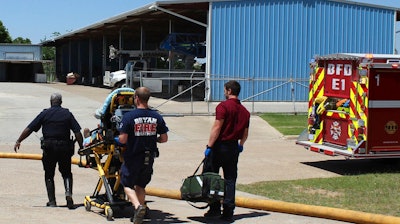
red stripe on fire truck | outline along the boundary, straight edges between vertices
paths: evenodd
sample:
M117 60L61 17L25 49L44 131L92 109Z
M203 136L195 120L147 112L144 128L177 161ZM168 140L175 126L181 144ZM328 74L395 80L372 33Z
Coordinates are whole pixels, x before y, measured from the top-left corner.
M314 80L311 80L309 84L310 85L309 87L311 91L310 90L309 97L309 108L312 108L313 103L314 105L314 101L318 96L322 96L323 94L323 88L324 72L324 68L317 67L315 71Z

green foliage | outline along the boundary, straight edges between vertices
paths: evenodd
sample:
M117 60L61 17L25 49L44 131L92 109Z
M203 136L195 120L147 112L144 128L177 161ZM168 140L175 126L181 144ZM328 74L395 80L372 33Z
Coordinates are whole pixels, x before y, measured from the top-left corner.
M47 78L47 82L51 82L55 81L56 77L55 72L55 61L47 61L49 62L44 62L43 65L44 73L46 74Z
M42 47L42 59L45 60L55 60L56 51L55 47L49 47L46 46ZM53 32L52 34L52 38L54 38L61 35L61 33L59 32ZM48 40L45 36L45 38L40 40L42 42L46 42Z
M13 40L12 39L7 29L3 24L1 20L0 23L0 43L6 43L23 44L31 44L31 40L28 38L18 37Z
M12 43L12 40L10 35L7 29L3 24L1 20L0 22L0 43Z
M303 130L307 128L307 114L305 113L289 114L291 113L266 113L259 116L266 121L284 135L299 135Z
M47 76L47 80L48 82L52 82L56 80L55 68L56 48L51 46L43 46L42 49L42 59L48 61L43 64L43 65L45 73ZM52 34L52 38L54 38L61 35L61 33L57 32L53 32ZM48 41L46 37L45 38L40 40L42 43Z
M28 38L16 37L18 38L15 38L12 42L12 43L19 44L31 44L31 40Z
M356 175L347 175L331 178L320 178L280 181L269 181L261 182L245 185L238 184L237 189L246 192L266 197L275 200L312 205L332 207L386 215L400 216L400 209L397 205L400 198L398 191L400 188L399 160L386 160L384 162L377 160L363 165L369 167L377 173L358 174ZM278 113L267 113L260 116L275 128L285 135L292 132L288 130L297 130L293 132L298 134L307 127L307 114L298 114L298 115ZM350 174L352 170L348 170Z
M55 47L42 47L42 56L43 60L54 60L55 58L55 56L56 52Z

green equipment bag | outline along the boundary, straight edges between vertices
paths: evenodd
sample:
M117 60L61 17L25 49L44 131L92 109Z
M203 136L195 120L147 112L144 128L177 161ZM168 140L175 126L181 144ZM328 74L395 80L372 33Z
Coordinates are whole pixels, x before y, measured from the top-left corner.
M181 195L182 200L185 200L189 202L204 202L208 204L203 207L198 207L191 204L193 206L197 208L203 209L208 207L212 203L216 201L220 201L224 199L225 185L225 181L218 173L208 172L196 175L199 168L204 161L204 159L197 168L193 175L188 177L184 179L183 183L180 189Z

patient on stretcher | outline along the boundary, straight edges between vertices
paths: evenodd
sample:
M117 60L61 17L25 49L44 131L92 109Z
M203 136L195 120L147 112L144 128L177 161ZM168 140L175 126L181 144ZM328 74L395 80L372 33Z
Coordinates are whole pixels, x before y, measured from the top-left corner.
M83 146L85 147L89 146L94 143L98 142L97 139L97 129L92 131L92 134L89 129L90 128L85 128L84 131L84 135Z
M116 143L119 145L118 141L115 141L119 134L119 125L122 120L123 115L127 112L132 111L135 107L133 102L134 94L134 89L130 88L120 88L111 92L106 98L102 107L96 110L95 117L101 120L98 128L91 131L87 128L84 129L84 138L83 145L85 148L91 146L95 143L98 143L104 140L111 144Z

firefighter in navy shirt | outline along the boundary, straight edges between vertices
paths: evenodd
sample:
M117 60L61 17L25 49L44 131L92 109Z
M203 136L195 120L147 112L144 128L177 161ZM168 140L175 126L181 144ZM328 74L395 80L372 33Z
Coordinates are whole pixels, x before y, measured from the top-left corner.
M71 170L71 158L74 153L74 141L70 139L70 131L72 130L78 143L80 148L82 148L83 137L80 131L81 127L69 110L61 107L62 101L62 96L58 93L53 93L50 98L51 107L42 111L23 131L15 144L14 148L15 152L19 149L21 142L30 135L33 131L37 132L42 127L43 138L41 141L41 147L43 150L42 162L45 173L45 182L49 201L46 205L51 207L55 207L57 206L56 202L54 180L56 164L58 163L60 173L61 173L64 181L66 201L69 209L74 209L74 203L72 197L73 178Z
M150 92L148 88L144 87L139 87L135 92L134 101L136 106L135 110L129 112L124 115L119 129L120 133L119 138L119 142L123 144L127 144L127 148L123 154L124 161L121 167L121 182L124 187L125 192L135 209L135 213L131 220L136 224L141 223L146 212L145 197L145 188L152 178L154 158L158 154L157 143L163 143L168 141L168 129L162 116L157 112L148 108L148 101L150 97Z

